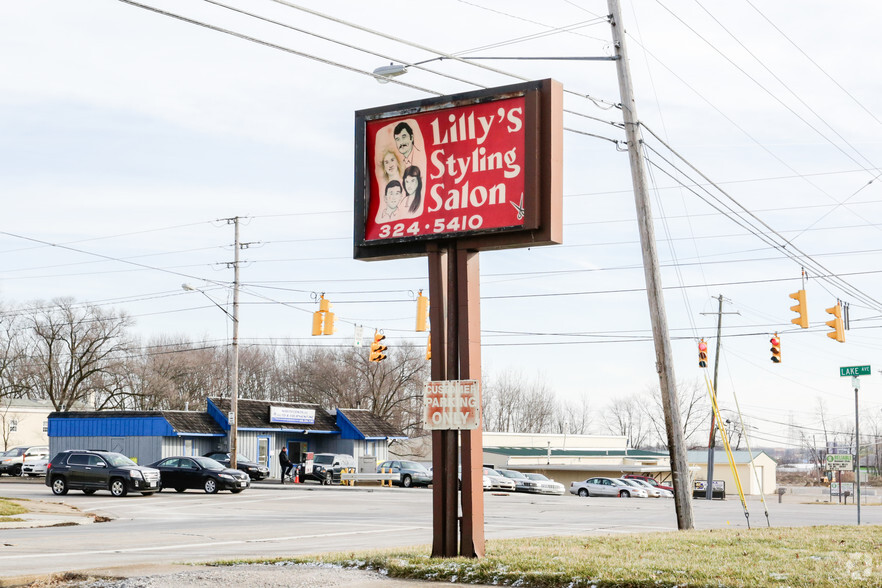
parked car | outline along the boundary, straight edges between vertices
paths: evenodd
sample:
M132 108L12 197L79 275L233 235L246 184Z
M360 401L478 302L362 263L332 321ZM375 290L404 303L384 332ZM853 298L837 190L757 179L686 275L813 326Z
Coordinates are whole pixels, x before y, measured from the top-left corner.
M493 469L484 467L483 470L483 475L489 479L491 484L491 490L495 490L516 491L516 485L514 481L500 474Z
M417 485L427 486L431 484L433 479L432 473L423 465L416 462L404 460L390 460L384 462L378 466L377 473L383 472L388 473L396 473L400 474L400 480L396 483L402 487L408 488Z
M539 483L529 478L524 474L518 471L505 469L496 469L495 471L507 478L515 482L515 490L518 492L541 493L541 489Z
M637 483L647 491L650 497L663 498L673 498L673 493L658 486L655 486L641 479L634 479L628 478L629 482Z
M623 478L628 479L637 479L645 481L651 485L673 493L674 489L671 485L665 485L660 483L652 477L643 475L635 474L627 474L622 476Z
M44 476L46 474L49 461L48 458L44 458L36 460L24 462L22 466L22 475L26 475L30 477Z
M606 496L629 497L641 492L645 498L647 494L640 489L627 485L622 481L617 479L604 477L594 477L581 482L572 482L569 492L582 497L597 496Z
M566 494L566 489L564 485L548 478L542 474L536 473L524 473L525 476L530 479L537 482L539 484L540 492L544 494L561 495Z
M50 487L55 495L66 495L70 489L80 489L89 496L99 490L109 490L115 497L123 497L130 491L136 491L148 496L160 490L160 471L150 467L140 466L127 457L119 453L93 450L65 450L53 457L48 466L45 484Z
M313 461L312 472L303 476L301 482L306 478L315 480L328 485L333 483L334 479L339 480L341 471L346 468L350 468L357 469L357 465L353 456L346 454L324 453L316 453L313 457Z
M28 445L13 448L7 451L0 460L0 474L4 473L13 476L21 476L24 463L35 460L48 458L48 454L49 450L48 446Z
M252 480L260 480L269 477L270 473L270 469L251 460L244 456L237 454L237 469L247 473ZM210 452L203 456L212 459L213 459L226 467L230 467L230 453L224 452Z
M162 488L173 488L179 493L189 489L202 489L208 494L214 494L221 490L229 490L233 493L239 493L250 487L251 481L249 475L238 469L233 469L226 467L214 459L203 457L174 456L162 459L149 466L160 471Z
M632 488L631 493L632 496L642 498L649 498L649 491L638 483L637 480L631 480L622 478L618 478L617 481L624 483Z

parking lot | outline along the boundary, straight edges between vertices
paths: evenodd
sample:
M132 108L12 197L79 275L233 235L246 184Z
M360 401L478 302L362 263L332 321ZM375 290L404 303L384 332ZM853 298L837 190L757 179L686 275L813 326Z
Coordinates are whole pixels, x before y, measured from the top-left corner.
M352 487L258 483L242 494L219 493L213 496L197 491L116 498L104 491L90 496L75 491L58 498L41 482L6 478L0 480L0 496L65 503L84 511L109 517L112 521L75 526L5 530L0 555L0 576L149 564L279 556L332 551L349 551L432 543L432 489L410 488ZM485 492L485 528L488 539L548 535L632 533L677 530L672 499L581 498L573 495L554 496ZM767 500L773 526L824 524L855 524L854 506L807 504L793 498L779 505L775 496ZM725 501L693 501L696 528L747 528L740 501L731 498ZM756 499L749 503L751 525L766 526L762 504ZM882 524L882 506L863 507L863 524Z

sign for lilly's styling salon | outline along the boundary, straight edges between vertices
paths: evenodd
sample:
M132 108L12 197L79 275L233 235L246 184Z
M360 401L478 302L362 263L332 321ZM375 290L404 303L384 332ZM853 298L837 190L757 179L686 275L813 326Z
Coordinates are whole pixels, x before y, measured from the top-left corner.
M359 111L356 115L355 258L387 258L424 254L428 241L471 238L470 248L485 249L559 243L561 230L561 168L562 102L560 85L551 79Z
M286 407L270 406L270 423L276 423L299 424L314 424L315 420L315 410L302 408Z

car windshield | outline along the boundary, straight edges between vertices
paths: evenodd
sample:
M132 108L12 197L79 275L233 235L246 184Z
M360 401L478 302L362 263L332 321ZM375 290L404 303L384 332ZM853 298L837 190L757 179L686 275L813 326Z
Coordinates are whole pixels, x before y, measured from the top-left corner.
M334 455L314 455L314 463L316 464L325 465L332 464L334 460Z
M213 459L205 457L194 457L193 460L197 462L204 469L216 471L225 469L225 466Z
M639 483L638 485L634 480L626 479L618 479L617 481L624 483L625 485L629 485L633 487L639 487Z
M520 472L509 470L498 470L498 474L499 473L508 478L517 479L526 479L526 476Z
M401 461L401 468L404 469L422 471L429 471L421 464L416 462L408 461Z
M25 448L17 448L7 452L6 457L16 457L21 456L25 453Z
M550 481L547 477L542 474L536 473L528 473L523 475L532 480L543 481Z
M107 453L101 455L111 466L116 467L136 466L137 464L133 461L127 457L121 454L117 453Z

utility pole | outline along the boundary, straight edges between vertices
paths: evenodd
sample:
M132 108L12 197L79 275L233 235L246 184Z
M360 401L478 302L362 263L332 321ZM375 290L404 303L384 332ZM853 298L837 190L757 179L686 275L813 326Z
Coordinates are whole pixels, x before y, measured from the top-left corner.
M233 312L232 319L233 323L232 346L233 355L232 365L231 399L230 404L232 416L230 439L230 469L237 469L238 435L238 387L239 365L239 347L238 343L239 325L239 273L240 259L239 255L240 249L250 244L240 244L239 227L240 216L226 219L228 224L234 224L234 260L231 265L234 271L233 294Z
M712 500L713 473L714 467L714 457L716 434L715 412L711 411L710 437L708 447L708 459L706 500ZM721 346L721 322L723 314L741 314L737 312L731 313L722 313L723 297L721 293L718 298L719 302L718 314L717 336L715 354L713 385L712 393L716 401L720 348Z
M617 59L616 63L635 199L643 256L644 271L656 354L656 367L659 377L674 487L674 498L678 527L682 530L694 528L690 491L690 481L676 390L676 384L654 234L654 230L646 180L645 164L642 152L642 142L636 110L620 8L618 0L608 0L611 22L612 35Z

